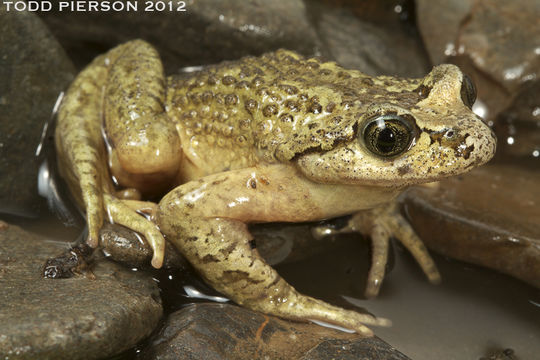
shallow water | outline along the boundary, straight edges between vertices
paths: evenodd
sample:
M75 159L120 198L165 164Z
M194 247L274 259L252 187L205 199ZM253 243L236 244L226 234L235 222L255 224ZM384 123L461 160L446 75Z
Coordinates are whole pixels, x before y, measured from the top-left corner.
M519 359L536 359L540 353L540 291L508 276L476 266L450 260L440 256L434 256L443 278L442 285L432 285L425 278L418 266L404 249L394 246L393 267L388 273L379 296L370 300L362 300L366 273L369 264L368 253L368 242L348 236L333 243L329 243L327 251L298 262L276 266L281 275L303 292L349 308L361 307L377 316L391 319L394 326L387 328L374 328L374 333L414 360L446 359L451 360L478 359L494 350L512 348ZM188 299L181 289L186 285L192 285L211 295L212 291L191 274L186 275L162 273L159 277L166 311L170 313L186 303L200 300ZM65 227L50 214L37 220L33 220L1 217L6 221L20 225L29 231L41 234L52 241L71 241L77 238L79 231L76 227ZM135 353L131 350L125 358L132 358Z
M362 254L364 245L348 239L342 244L334 244L333 250L299 263L281 266L278 271L302 291L342 304L344 298L378 316L389 318L393 321L393 326L388 328L374 328L374 333L411 358L417 360L446 359L450 360L477 359L490 353L490 351L511 348L519 359L538 359L540 352L540 290L505 275L480 267L446 259L440 256L434 256L443 279L441 285L431 285L425 278L418 266L405 250L396 247L394 268L386 278L379 296L371 300L357 300L362 297L364 277L358 270L362 265L355 263L368 261L360 256L356 260L352 254ZM333 289L328 294L325 288Z

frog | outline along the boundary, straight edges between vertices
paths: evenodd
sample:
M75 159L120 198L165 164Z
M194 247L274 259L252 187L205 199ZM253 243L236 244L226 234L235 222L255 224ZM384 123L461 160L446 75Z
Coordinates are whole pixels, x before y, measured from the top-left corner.
M477 95L472 81L452 64L435 65L425 77L412 79L387 76L372 76L317 57L310 58L284 49L203 67L195 72L166 75L156 48L141 39L121 44L96 58L77 76L65 94L58 113L55 141L60 173L79 205L84 209L88 228L87 245L98 247L100 229L106 221L120 224L142 235L153 250L151 265L159 269L163 262L165 240L172 243L209 285L236 303L256 311L291 320L320 321L352 330L364 336L374 335L371 326L388 326L391 320L342 308L300 293L259 255L247 225L272 222L310 222L350 215L346 229L370 236L372 256L365 295L376 296L384 278L390 238L395 236L414 257L430 281L437 284L441 277L428 251L400 211L396 199L408 187L462 174L489 161L495 153L496 139L491 129L471 109Z

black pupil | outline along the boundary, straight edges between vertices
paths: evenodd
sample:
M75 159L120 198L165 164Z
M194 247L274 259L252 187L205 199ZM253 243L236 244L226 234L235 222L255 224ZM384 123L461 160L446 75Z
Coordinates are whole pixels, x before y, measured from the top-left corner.
M382 153L390 153L394 149L396 142L396 136L392 130L388 127L384 127L379 133L377 139L377 143L376 145L378 150Z
M468 75L464 74L463 77L462 85L461 90L461 97L463 102L467 107L472 108L473 105L476 100L476 89L474 84L471 79Z

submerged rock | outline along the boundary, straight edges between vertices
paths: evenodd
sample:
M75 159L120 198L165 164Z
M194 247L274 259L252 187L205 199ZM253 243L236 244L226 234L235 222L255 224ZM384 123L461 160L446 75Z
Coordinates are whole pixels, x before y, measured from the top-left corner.
M46 240L0 220L0 358L13 359L97 359L117 354L133 346L152 332L161 318L162 308L158 288L150 276L130 271L108 261L98 261L89 275L65 279L46 279L42 277L43 267L47 258L55 255L65 249L65 244Z
M513 276L534 286L540 288L540 191L540 172L507 165L491 165L476 169L466 175L443 180L437 188L413 188L405 194L406 208L413 226L428 248L443 255L460 260L488 267Z
M406 360L410 359L377 337L364 338L356 334L346 333L312 324L291 322L268 316L232 305L208 303L190 305L170 315L160 332L156 334L148 346L141 354L141 359L217 359L312 359L334 359Z

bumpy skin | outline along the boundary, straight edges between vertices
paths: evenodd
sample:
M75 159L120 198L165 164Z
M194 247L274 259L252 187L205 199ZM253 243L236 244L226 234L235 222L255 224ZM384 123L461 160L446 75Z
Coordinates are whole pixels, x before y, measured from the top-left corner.
M163 235L177 247L211 285L238 303L256 310L291 319L315 319L337 324L368 335L372 332L362 324L388 324L386 320L342 309L300 294L280 277L251 246L246 223L282 221L294 222L317 220L354 213L348 226L340 231L358 231L372 235L373 261L366 294L371 297L378 292L384 273L389 237L395 235L415 256L431 281L438 282L439 275L424 246L398 212L393 200L407 185L436 181L443 177L462 173L489 160L495 151L495 139L489 128L471 112L471 91L460 70L452 65L438 65L424 79L400 79L384 76L373 78L356 71L343 69L334 63L305 58L286 50L209 67L200 72L164 78L158 53L143 41L133 41L113 49L90 64L77 78L67 93L59 114L56 142L63 174L87 213L90 245L97 246L97 235L105 213L112 220L144 234L154 250L153 266L160 267L163 257ZM369 130L390 118L405 124L402 150L387 156L389 136L372 143ZM166 194L157 204L142 200ZM139 215L137 211L152 214L152 221ZM331 233L328 229L319 229L320 234Z

